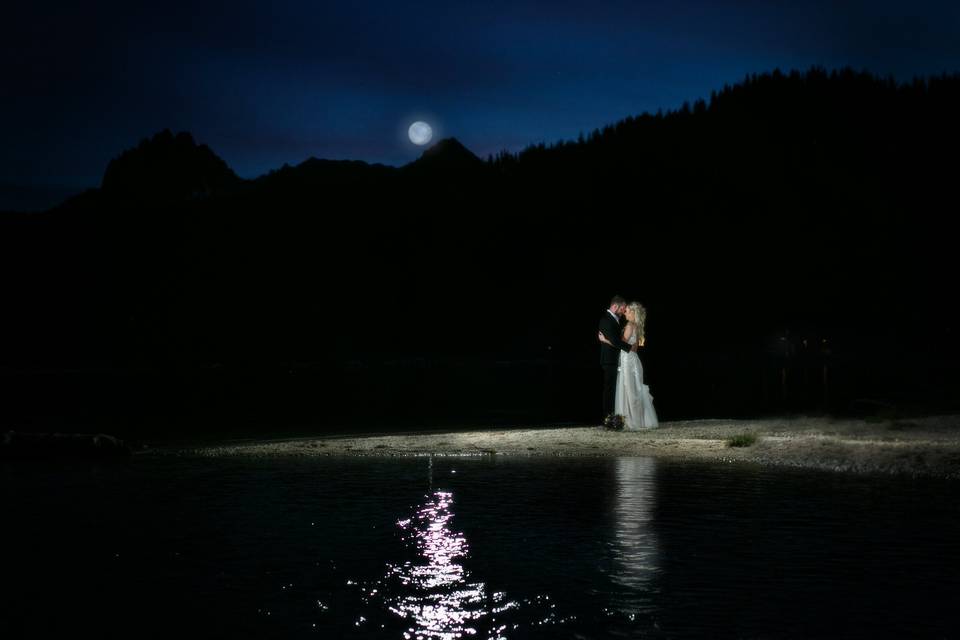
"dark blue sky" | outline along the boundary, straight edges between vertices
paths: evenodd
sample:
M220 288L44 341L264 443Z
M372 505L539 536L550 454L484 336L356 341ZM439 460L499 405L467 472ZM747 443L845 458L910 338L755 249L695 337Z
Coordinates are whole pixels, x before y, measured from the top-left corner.
M393 2L218 1L172 0L163 3L49 2L38 0L4 12L0 33L2 151L0 155L0 208L52 205L67 190L98 185L108 160L161 129L186 130L219 154L243 177L254 177L285 163L296 164L309 157L356 159L398 165L416 158L422 150L405 139L405 128L416 119L426 119L442 137L455 136L481 156L506 148L515 151L531 143L568 139L630 115L676 107L758 71L850 66L900 78L960 70L960 3L919 0L904 2L821 0L793 2L698 0L585 2L516 0Z

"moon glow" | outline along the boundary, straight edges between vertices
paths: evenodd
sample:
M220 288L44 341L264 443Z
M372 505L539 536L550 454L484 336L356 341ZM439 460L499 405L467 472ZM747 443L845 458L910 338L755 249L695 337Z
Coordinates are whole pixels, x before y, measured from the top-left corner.
M415 145L423 146L431 141L433 134L432 128L426 122L418 121L410 125L408 132L409 138Z

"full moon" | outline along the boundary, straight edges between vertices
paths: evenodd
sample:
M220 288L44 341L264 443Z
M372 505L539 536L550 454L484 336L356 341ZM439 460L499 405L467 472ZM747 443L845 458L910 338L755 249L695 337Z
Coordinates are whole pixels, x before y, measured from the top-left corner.
M426 122L418 121L410 125L408 132L409 138L414 144L422 146L430 142L433 134L432 128Z

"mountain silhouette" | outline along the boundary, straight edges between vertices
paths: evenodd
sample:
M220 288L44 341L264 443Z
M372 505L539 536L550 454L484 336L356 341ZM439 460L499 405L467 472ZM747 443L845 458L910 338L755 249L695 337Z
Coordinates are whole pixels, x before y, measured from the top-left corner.
M482 171L485 167L485 163L453 136L440 140L425 150L418 159L402 167L404 172L410 174L436 174L465 176Z
M124 152L109 163L103 178L101 188L105 194L135 198L171 201L193 198L228 191L237 187L242 181L207 145L197 145L190 133L182 132L175 135L169 130L164 130L147 139L142 140L136 148Z
M330 160L311 157L295 166L285 165L278 170L274 170L254 180L253 184L259 188L268 190L303 187L329 188L344 187L348 185L382 179L396 172L396 168L377 163L372 164L357 160Z

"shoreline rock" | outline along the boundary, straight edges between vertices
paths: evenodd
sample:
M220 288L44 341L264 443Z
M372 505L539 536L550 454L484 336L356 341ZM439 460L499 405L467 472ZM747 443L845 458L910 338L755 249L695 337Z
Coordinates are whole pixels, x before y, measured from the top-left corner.
M17 459L73 458L86 459L116 459L128 457L131 452L125 442L113 436L105 434L36 433L23 433L9 430L0 437L0 459L6 460Z

